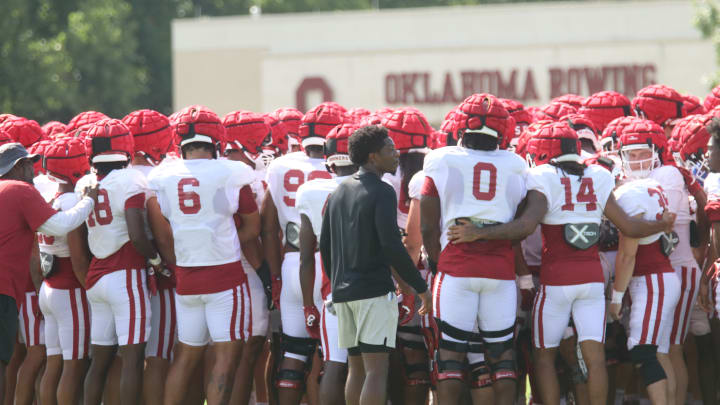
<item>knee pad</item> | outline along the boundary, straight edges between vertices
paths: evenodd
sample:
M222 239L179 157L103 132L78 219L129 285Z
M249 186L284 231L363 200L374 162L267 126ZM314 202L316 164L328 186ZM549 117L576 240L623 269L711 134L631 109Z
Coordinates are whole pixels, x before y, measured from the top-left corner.
M471 389L479 389L491 387L493 382L490 369L485 362L477 362L479 363L470 364L469 367L470 373L470 377L469 384Z
M282 333L281 345L284 356L296 359L305 363L309 363L308 359L311 358L317 345L317 340L310 338L303 338L293 337ZM287 356L288 353L295 355L293 356Z
M660 363L657 358L657 346L653 345L637 345L630 350L631 359L635 365L635 366L639 368L644 381L645 385L648 386L656 382L667 378L667 377Z
M425 386L430 385L431 382L429 376L429 363L418 363L414 364L405 364L404 368L405 372L405 381L406 385L411 386ZM411 374L422 372L424 375L421 377L410 377Z
M435 362L437 369L437 373L436 380L440 382L448 380L453 380L465 381L465 363L460 361L452 360L439 360L439 354L437 354Z
M439 330L439 340L438 347L441 349L457 352L466 353L469 347L468 341L473 337L473 333L456 328L448 324L447 322L438 319L436 320ZM444 334L462 342L451 341L443 338L443 334Z
M501 379L508 379L517 380L517 371L516 356L513 341L512 339L500 342L486 342L485 345L488 356L487 362L489 363L490 367L492 381L495 382ZM499 359L506 354L510 354L510 359Z
M304 389L305 384L306 372L297 370L287 369L282 369L277 372L276 388L299 389Z

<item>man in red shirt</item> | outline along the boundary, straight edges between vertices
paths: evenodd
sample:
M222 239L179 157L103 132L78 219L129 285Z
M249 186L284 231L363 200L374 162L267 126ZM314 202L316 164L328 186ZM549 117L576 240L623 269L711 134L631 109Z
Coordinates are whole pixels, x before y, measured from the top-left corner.
M69 211L56 212L42 197L33 185L33 165L40 157L36 155L30 155L20 143L10 143L0 146L0 210L3 214L0 224L0 400L4 398L5 368L12 354L18 326L18 304L23 294L29 270L31 252L36 241L35 231L51 236L65 235L83 223L93 208L97 197L97 188L86 189L82 200Z

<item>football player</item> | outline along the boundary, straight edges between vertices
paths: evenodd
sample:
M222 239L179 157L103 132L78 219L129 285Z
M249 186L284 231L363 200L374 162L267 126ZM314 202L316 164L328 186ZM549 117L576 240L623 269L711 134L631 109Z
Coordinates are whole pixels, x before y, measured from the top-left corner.
M67 405L76 404L79 400L89 358L90 334L90 311L85 289L85 280L90 262L86 228L82 226L64 236L54 237L38 233L41 269L44 280L39 293L39 306L45 321L45 334L47 361L40 388L40 402L45 403ZM44 151L43 165L50 179L59 184L58 195L51 201L55 210L68 210L80 200L74 190L78 180L87 174L89 167L85 144L80 139L60 137Z
M296 192L304 182L320 178L329 179L333 176L326 170L323 149L325 138L328 132L345 120L344 112L333 104L324 103L317 106L304 115L299 129L299 133L304 151L290 153L272 161L267 172L268 189L261 208L262 222L262 242L273 279L272 296L275 308L281 308L283 358L277 372L276 382L280 405L299 404L305 385L306 375L310 368L310 360L314 353L317 341L310 336L305 327L305 318L298 270L300 266L299 251L299 233L300 219L296 205ZM320 284L320 260L316 260L316 271L314 299L317 307L321 307Z
M242 356L237 369L231 402L246 404L249 400L253 386L252 382L257 360L262 352L268 331L269 321L268 303L270 297L266 298L264 285L269 285L270 275L259 238L242 243L243 258L242 256L243 267L247 273L252 311L250 335L245 343ZM268 146L272 140L271 127L264 115L245 111L236 111L226 115L222 121L226 130L227 140L225 155L228 159L243 162L254 169L255 179L250 185L257 203L260 204L265 194L263 148Z
M697 261L703 262L703 257L695 258L691 244L702 246L707 244L707 232L699 230L697 223L704 224L704 215L697 221L690 213L689 195L693 196L698 206L698 212L703 214L706 198L701 186L687 171L670 164L664 164L667 152L666 129L661 128L656 122L646 120L631 124L625 127L621 136L621 157L623 161L623 169L626 175L633 178L652 178L660 184L668 200L667 209L678 216L673 230L676 245L669 257L672 266L681 283L680 301L674 309L670 334L670 354L677 386L675 402L681 404L685 402L688 384L688 374L683 352L683 345L686 339L691 312L696 300L701 271ZM647 103L643 106L649 113L651 104ZM681 108L681 102L675 102L676 110ZM657 91L664 90L668 92L669 88L657 87ZM683 125L678 132L685 132L687 126ZM690 141L690 137L686 136L683 140ZM631 161L636 162L634 166L629 165ZM667 118L665 122L669 123L671 118ZM631 153L635 159L630 159ZM701 141L701 145L707 144Z
M179 404L184 401L194 369L202 362L206 346L212 338L214 355L206 392L208 404L226 403L230 398L233 380L244 341L249 336L250 318L252 313L246 275L241 262L241 243L258 237L260 221L256 203L249 185L254 179L253 170L244 163L216 159L224 146L225 130L216 114L208 109L200 106L192 106L185 109L177 119L176 132L182 159L169 160L154 169L148 177L149 187L157 195L148 201L151 222L156 223L166 218L172 228L172 239L163 233L155 236L164 247L172 240L173 248L163 254L175 266L176 284L176 305L179 343L168 373L164 404ZM236 213L241 226L237 227L234 217Z
M437 271L433 284L434 317L438 319L439 336L437 361L438 399L441 404L454 404L459 402L465 377L464 364L470 342L475 340L474 329L479 328L485 348L485 356L467 357L472 367L472 380L478 380L477 388L493 386L496 404L514 404L516 388L516 374L513 343L516 311L516 291L513 252L510 241L450 244L446 232L451 225L471 221L482 226L510 221L515 216L515 208L525 195L524 177L527 170L525 161L510 151L497 150L504 138L509 140L514 134L514 122L500 102L492 95L476 94L469 97L459 106L464 115L459 119L458 146L438 149L427 155L424 166L425 180L422 191L421 209L423 242L428 254L430 268Z
M332 309L331 285L324 272L320 274L322 282L321 292L324 303L319 312L314 299L316 268L316 251L322 225L323 211L328 197L341 182L357 171L358 167L350 161L348 153L348 138L359 127L351 122L334 127L327 136L325 143L326 164L330 172L334 173L336 177L329 179L316 179L305 183L298 188L296 201L301 220L300 229L300 285L302 290L303 306L308 334L312 337L321 341L324 365L319 394L321 403L331 405L345 404L344 388L347 375L347 350L338 347L338 320Z
M151 330L145 352L145 368L143 376L143 398L146 403L162 403L165 383L173 349L177 338L175 304L175 279L164 274L153 274L148 281L156 283L157 293L151 295L150 300L152 316L151 321ZM173 135L168 118L157 111L145 109L135 111L124 117L122 121L127 125L134 139L135 151L132 162L133 168L141 172L146 178L152 169L161 163L173 146Z
M134 153L134 140L127 126L118 119L103 119L90 126L87 142L93 173L79 181L99 184L98 202L87 221L89 247L94 257L91 261L86 280L87 295L91 309L91 325L92 361L85 380L84 404L100 404L107 373L118 351L122 361L120 384L122 394L121 403L137 403L140 399L144 361L145 345L150 333L150 320L151 312L146 277L146 267L160 268L161 259L145 231L145 194L147 190L147 182L141 172L128 167Z
M416 216L415 232L410 233L406 231L411 200L409 196L409 183L415 174L421 171L432 129L423 113L411 108L397 109L383 118L382 126L386 127L400 154L397 173L384 175L383 179L394 187L398 201L397 221L399 229L404 236L403 241L414 263L418 263L422 244L422 237L419 231L419 216ZM392 353L399 355L395 363L395 356L391 356L391 364L401 367L400 372L391 374L391 380L396 381L395 387L391 383L391 396L399 397L393 401L409 404L424 404L427 398L430 381L429 374L428 355L420 325L420 316L416 314L415 296L411 294L402 294L399 322L397 334L398 350ZM396 276L396 281L402 285L402 279ZM404 291L410 290L403 286Z

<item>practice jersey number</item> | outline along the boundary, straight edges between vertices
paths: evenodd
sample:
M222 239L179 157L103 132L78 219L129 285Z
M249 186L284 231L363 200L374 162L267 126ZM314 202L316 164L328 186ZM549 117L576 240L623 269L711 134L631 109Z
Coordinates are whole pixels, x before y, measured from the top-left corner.
M302 184L306 181L304 172L298 169L290 169L285 175L283 181L284 190L290 193L295 193ZM309 173L308 172L307 181L310 181L316 179L332 179L330 172L317 170ZM289 207L295 207L295 199L285 195L283 198L283 202Z

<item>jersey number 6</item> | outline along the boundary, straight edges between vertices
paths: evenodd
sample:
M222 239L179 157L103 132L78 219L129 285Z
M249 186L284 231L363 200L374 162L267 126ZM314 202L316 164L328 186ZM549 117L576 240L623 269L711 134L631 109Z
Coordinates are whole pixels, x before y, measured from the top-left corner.
M178 193L179 207L182 213L189 215L198 213L201 208L200 196L194 191L189 190L190 187L199 187L199 181L195 178L184 178L178 182Z

